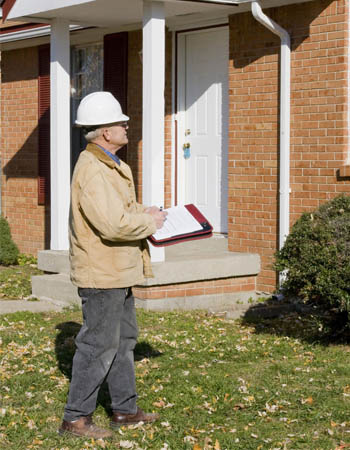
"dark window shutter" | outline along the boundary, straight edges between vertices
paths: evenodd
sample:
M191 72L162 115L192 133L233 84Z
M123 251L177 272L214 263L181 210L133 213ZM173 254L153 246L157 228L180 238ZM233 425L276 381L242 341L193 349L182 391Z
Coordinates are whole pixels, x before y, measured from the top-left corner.
M39 46L39 70L38 89L39 93L38 106L38 110L39 122L38 126L39 134L38 171L38 204L43 205L48 205L50 202L50 47L49 45Z
M104 36L104 90L112 93L117 98L121 105L123 112L127 114L128 63L128 32L121 32ZM127 156L127 147L125 147L118 152L118 156L126 162Z

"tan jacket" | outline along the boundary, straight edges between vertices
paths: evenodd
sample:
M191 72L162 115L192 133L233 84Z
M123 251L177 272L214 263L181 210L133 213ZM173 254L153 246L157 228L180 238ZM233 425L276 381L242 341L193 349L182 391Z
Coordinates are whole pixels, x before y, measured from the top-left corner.
M93 144L88 144L86 150L82 152L75 167L72 181L71 194L71 204L69 230L70 246L71 278L72 282L79 287L98 288L116 288L129 287L144 281L144 276L153 277L152 273L148 246L145 238L156 231L155 222L151 215L144 213L144 207L136 202L135 190L131 171L128 165L121 161L120 166L115 162L99 147Z

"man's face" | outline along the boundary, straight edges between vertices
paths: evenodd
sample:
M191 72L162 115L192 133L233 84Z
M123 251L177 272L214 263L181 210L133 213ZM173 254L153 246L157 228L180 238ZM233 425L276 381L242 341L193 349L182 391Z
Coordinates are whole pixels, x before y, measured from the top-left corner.
M117 150L119 149L128 143L127 131L128 127L128 123L126 122L118 122L108 127L107 131L107 135L109 140L109 144L111 145Z

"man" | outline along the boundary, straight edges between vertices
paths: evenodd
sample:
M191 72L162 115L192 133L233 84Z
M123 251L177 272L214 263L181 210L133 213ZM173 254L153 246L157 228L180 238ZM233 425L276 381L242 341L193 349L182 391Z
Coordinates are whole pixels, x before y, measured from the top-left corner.
M76 339L76 351L73 361L72 378L63 421L59 432L99 439L110 437L112 433L95 425L92 421L92 415L95 409L98 391L105 378L109 388L113 413L111 427L142 422L152 422L157 419L157 415L144 413L136 404L136 394L133 351L136 344L137 328L134 302L131 287L152 275L148 246L145 239L163 225L166 214L156 207L146 208L136 202L134 185L130 168L116 156L117 151L128 143L127 130L129 117L123 114L119 102L108 92L95 92L84 97L78 107L76 125L82 126L88 145L79 158L74 171L71 190L70 237L71 278L82 300L83 325Z

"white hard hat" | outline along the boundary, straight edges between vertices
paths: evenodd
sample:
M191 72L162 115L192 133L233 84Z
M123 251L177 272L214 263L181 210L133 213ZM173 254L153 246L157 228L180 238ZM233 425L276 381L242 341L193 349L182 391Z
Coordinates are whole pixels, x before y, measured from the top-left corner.
M129 120L129 117L123 114L120 104L114 96L110 92L100 91L89 94L82 99L77 110L77 117L75 123L78 126L91 126L100 125Z

